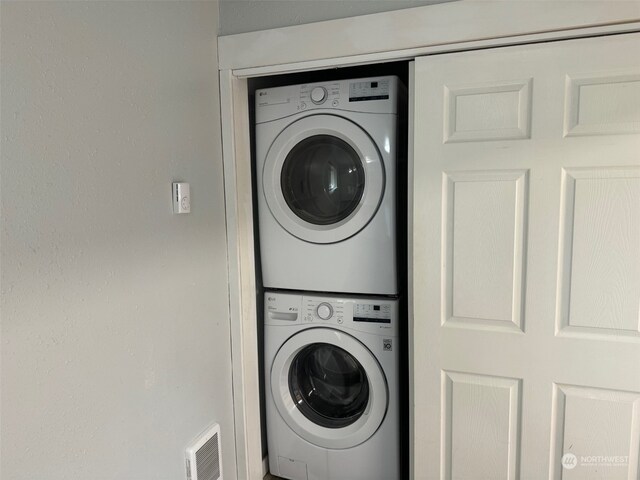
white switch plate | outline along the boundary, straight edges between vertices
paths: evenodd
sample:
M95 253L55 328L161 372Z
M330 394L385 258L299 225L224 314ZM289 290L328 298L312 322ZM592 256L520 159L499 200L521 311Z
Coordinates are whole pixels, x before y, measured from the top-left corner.
M191 202L190 197L190 187L189 183L181 182L174 182L172 191L173 193L173 199L174 213L177 214L186 213L190 213L190 206Z

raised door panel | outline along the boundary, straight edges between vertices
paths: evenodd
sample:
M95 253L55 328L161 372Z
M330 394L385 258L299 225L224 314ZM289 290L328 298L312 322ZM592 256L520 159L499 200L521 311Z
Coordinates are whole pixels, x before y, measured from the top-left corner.
M552 454L550 477L554 480L594 480L598 479L615 480L626 480L638 478L640 439L640 393L565 385L554 385L555 402L553 419Z
M443 324L447 326L515 330L522 330L522 313L524 242L525 235L527 171L498 171L485 172L443 173L443 223L445 258L443 276L445 284L443 292Z
M459 372L443 372L443 469L443 477L447 479L472 480L483 478L513 480L517 478L519 454L520 416L520 380L510 378L492 377Z
M631 70L626 73L607 75L579 74L566 77L566 87L565 136L622 134L640 132L640 72L636 70Z
M444 93L444 142L449 143L530 138L530 106L532 79L521 81L495 82L479 85L446 85Z
M594 168L568 169L563 171L562 213L560 250L559 307L559 329L562 334L591 335L606 335L640 340L639 312L640 284L640 262L629 261L640 258L640 167L615 168Z

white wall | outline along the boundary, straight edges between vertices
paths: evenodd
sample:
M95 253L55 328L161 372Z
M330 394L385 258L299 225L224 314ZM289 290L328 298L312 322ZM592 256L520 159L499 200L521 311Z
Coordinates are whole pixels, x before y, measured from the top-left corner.
M106 479L184 479L183 447L211 421L222 423L225 479L235 479L225 229L216 55L218 5L214 2L1 2L2 118L1 184L2 216L1 259L2 321L1 356L2 456L0 475L5 480ZM176 179L192 182L192 214L172 216L169 184Z
M454 0L220 0L220 35L227 35L315 22L402 9L444 2Z

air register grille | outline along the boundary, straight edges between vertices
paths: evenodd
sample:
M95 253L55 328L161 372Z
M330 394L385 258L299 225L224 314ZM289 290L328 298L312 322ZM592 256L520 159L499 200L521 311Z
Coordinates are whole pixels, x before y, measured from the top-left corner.
M188 480L223 480L220 450L220 432L219 425L216 424L211 427L195 441L193 445L186 449L186 462L187 476Z

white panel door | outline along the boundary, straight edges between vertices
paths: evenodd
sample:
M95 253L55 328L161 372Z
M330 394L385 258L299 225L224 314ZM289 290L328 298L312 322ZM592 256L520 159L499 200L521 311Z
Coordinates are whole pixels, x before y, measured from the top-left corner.
M412 245L412 457L413 479L580 479L635 480L639 478L640 415L640 33L417 58L414 67Z

